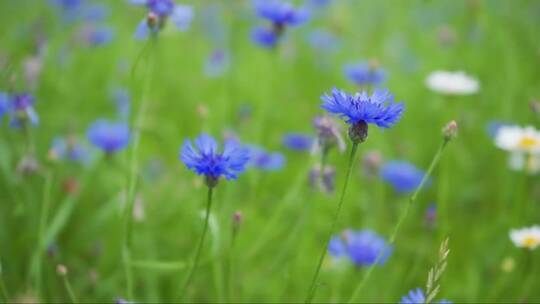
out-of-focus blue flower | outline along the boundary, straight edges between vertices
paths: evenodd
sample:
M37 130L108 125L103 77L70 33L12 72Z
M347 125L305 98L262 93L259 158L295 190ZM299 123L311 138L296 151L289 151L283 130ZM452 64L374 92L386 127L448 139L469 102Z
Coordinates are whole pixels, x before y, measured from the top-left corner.
M0 120L7 111L8 113L9 105L9 95L3 92L0 92Z
M388 128L394 125L401 117L404 110L404 106L402 102L394 103L394 96L386 89L376 89L370 97L366 91L352 95L341 90L334 88L331 94L324 94L321 98L323 102L321 107L331 113L336 114L340 117L346 120L347 123L353 125L362 121L369 124L374 124L383 128Z
M492 121L488 123L486 130L488 134L491 138L495 138L497 134L497 133L501 127L512 126L516 124L504 121Z
M34 108L35 98L31 94L27 93L22 93L20 94L16 94L13 96L9 96L8 107L7 111L8 111L10 118L10 126L16 128L22 127L26 122L30 122L31 125L36 126L39 124L39 118Z
M100 26L98 27L90 25L82 28L80 34L82 39L88 44L92 46L100 46L105 45L109 43L113 40L114 36L114 32L112 28L105 26Z
M222 75L227 69L229 65L229 55L225 50L221 49L215 49L210 55L206 62L204 70L206 75L209 77L217 77Z
M269 152L261 147L254 145L248 145L247 148L249 152L250 160L249 164L254 167L262 170L271 171L276 171L282 169L285 164L285 157L281 153L277 152Z
M92 144L105 152L109 154L119 151L127 147L130 139L130 131L127 124L120 122L112 122L101 119L94 122L89 128L87 132L87 138Z
M304 151L309 150L313 148L314 140L313 136L305 134L297 133L290 133L283 136L283 144L288 148L292 150L299 151Z
M386 241L386 240L373 231L368 229L357 231L346 230L341 235L335 236L330 241L328 250L331 255L338 258L345 256L349 258L356 266L368 266L377 262L380 265L384 264L392 252L392 248Z
M385 81L386 77L386 73L381 69L377 67L372 64L365 62L361 62L359 63L354 63L345 65L344 69L344 73L349 80L355 84L361 86L368 85L372 85L376 86L380 84Z
M340 46L341 41L338 37L329 31L324 29L315 29L308 34L307 39L308 42L312 48L318 51L325 52L329 53L337 51Z
M382 166L381 171L381 175L382 179L392 185L395 190L400 193L406 193L414 191L420 184L425 174L425 172L419 169L411 163L404 161L389 161Z
M145 5L149 12L147 17L139 23L134 34L136 39L146 39L151 32L157 33L165 24L169 18L179 30L186 31L190 26L193 19L194 13L192 6L175 4L172 0L130 0L130 3L136 5Z
M304 22L309 18L309 14L307 10L302 8L298 9L294 7L289 3L278 0L254 0L254 5L256 14L261 18L266 19L270 21L275 25L280 26L286 25L293 26L299 25Z
M130 100L131 100L130 94L128 90L124 88L117 88L113 91L112 96L112 100L114 104L116 107L118 116L120 120L125 121L129 118L131 104Z
M417 289L410 290L408 294L402 297L400 301L401 304L412 304L425 303L425 297L424 292L419 288L415 288Z
M110 11L109 7L103 4L91 4L93 5L88 5L84 10L84 18L88 21L93 23L102 21L109 16L110 12Z
M49 156L53 159L57 159L66 160L83 163L88 160L89 154L87 147L81 144L76 138L72 137L55 137L52 142L51 146L49 150Z
M344 151L346 149L346 145L341 135L341 128L339 124L332 118L323 114L322 116L316 116L313 121L313 125L317 131L317 145L315 151L321 150L324 153L337 144L340 151Z
M334 167L330 165L325 166L324 170L321 172L321 165L316 165L309 171L309 184L311 188L322 191L328 193L333 193L335 189L335 172L336 172Z
M311 6L316 7L324 7L328 5L333 1L331 0L309 0L308 2Z
M223 151L218 153L218 144L214 138L206 134L202 134L194 140L195 148L189 139L185 141L181 149L180 156L180 160L191 170L200 175L205 175L206 177L216 181L223 176L228 180L237 178L239 174L245 171L245 167L249 159L249 154L248 150L237 143L232 141L225 141Z
M278 39L278 37L276 33L271 29L267 28L263 26L257 26L252 29L251 34L251 38L254 42L263 47L268 48L272 48L276 46Z
M399 303L402 304L420 304L425 303L426 299L426 297L422 289L421 288L418 288L410 290L408 294L402 297ZM452 302L448 300L443 299L436 302L434 303L443 304L452 304Z

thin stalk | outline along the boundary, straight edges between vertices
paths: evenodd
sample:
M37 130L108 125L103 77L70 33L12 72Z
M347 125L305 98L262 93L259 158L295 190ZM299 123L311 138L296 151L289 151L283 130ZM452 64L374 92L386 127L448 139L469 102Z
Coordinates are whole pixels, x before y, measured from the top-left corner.
M305 303L311 303L316 291L317 287L317 282L320 270L326 255L328 243L329 243L334 232L340 212L341 211L349 180L358 146L358 143L353 143L348 163L348 166L346 175L339 202L332 221L331 227L327 236L325 240L317 267L314 275L311 282L308 294L305 300Z
M64 274L63 279L64 285L69 296L71 302L74 303L78 303L77 297L76 297L72 287L66 274L65 276Z
M5 303L8 303L9 301L9 295L5 283L3 276L3 271L2 266L0 261L0 291L2 292L2 296Z
M186 280L182 289L181 298L183 299L185 296L188 288L193 278L195 270L197 269L205 237L207 233L212 202L213 194L213 187L208 187L208 191L207 200L205 220L202 234L199 240L198 244L193 263L191 267Z
M401 214L391 236L389 240L389 245L393 245L395 241L400 228L407 216L409 212L411 205L416 201L417 197L425 185L433 171L435 167L439 161L446 146L449 140L444 139L438 150L433 158L429 167L421 182L415 190L413 194L410 198L404 210ZM352 303L356 299L370 277L375 267L379 262L383 255L382 251L378 256L375 262L371 264L362 280L353 293L351 297L347 302Z
M38 240L37 247L34 254L35 258L35 288L39 295L41 295L42 275L42 254L45 248L45 236L47 220L51 201L50 197L52 185L52 172L47 172L45 177L45 181L42 199L42 205L38 227Z
M156 37L152 36L143 49L142 48L141 54L137 59L134 69L135 69L143 53L149 54L150 59L148 71L145 75L144 87L141 101L134 124L134 133L131 153L131 157L129 161L129 172L127 178L127 191L126 204L124 216L124 230L122 250L122 257L126 282L126 290L128 298L132 300L134 296L133 289L134 282L133 275L133 271L131 263L131 244L132 240L133 212L135 197L136 186L138 181L138 152L140 144L140 130L144 121L144 117L147 111L147 99L146 94L149 90L153 72L153 60L151 52L146 53L147 47L152 48L155 46L150 44L155 44ZM132 77L134 77L136 71L132 69Z

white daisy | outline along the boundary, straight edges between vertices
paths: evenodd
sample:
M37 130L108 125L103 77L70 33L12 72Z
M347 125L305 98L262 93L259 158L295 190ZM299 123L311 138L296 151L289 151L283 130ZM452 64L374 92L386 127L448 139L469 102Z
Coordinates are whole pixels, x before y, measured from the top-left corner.
M434 71L427 77L426 82L427 87L432 90L439 93L449 95L468 95L473 94L478 92L480 86L478 80L460 71L455 72L445 71Z
M525 170L530 173L536 173L540 171L540 132L533 127L529 126L523 128L518 126L502 126L497 131L495 138L495 142L496 146L506 151L511 152L509 159L509 167L514 170Z
M510 238L515 245L516 246L522 248L527 248L532 250L540 246L540 226L536 225L531 227L518 229L512 229L510 232Z

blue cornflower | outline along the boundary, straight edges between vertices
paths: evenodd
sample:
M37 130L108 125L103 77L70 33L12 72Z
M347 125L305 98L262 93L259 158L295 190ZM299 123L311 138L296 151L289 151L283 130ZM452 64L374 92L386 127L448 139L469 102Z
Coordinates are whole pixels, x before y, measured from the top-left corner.
M414 191L420 184L425 174L425 172L419 169L411 163L404 161L389 161L382 166L381 171L381 176L383 180L391 184L396 191L400 193L406 193Z
M222 176L229 180L237 178L240 173L244 172L247 163L249 159L249 153L247 149L243 147L238 143L233 141L225 141L223 151L218 153L218 144L214 138L206 134L201 134L194 140L195 148L190 140L186 140L181 148L180 159L187 167L199 175L205 175L209 186L215 186L215 184Z
M256 13L259 17L267 20L272 22L273 25L277 27L281 27L286 25L293 26L299 25L304 22L309 18L309 14L307 10L302 8L298 9L294 8L290 3L279 1L281 0L254 0L254 5Z
M402 297L399 303L402 304L421 304L425 303L426 299L426 297L422 289L421 288L418 288L410 290L408 294ZM452 302L448 300L443 299L436 302L434 303L443 304L452 304Z
M254 42L263 47L268 48L273 48L277 43L278 39L278 35L271 29L267 28L263 26L257 26L252 29L251 34L251 38Z
M225 50L221 49L215 49L211 54L207 60L204 68L205 74L209 77L216 77L220 76L227 70L229 63L229 58L228 54Z
M372 85L376 86L379 85L386 80L386 73L381 69L376 66L376 64L371 64L366 62L357 63L349 64L345 65L344 70L345 75L349 80L357 85L361 86L368 85Z
M114 36L114 32L112 28L105 26L96 27L96 26L91 25L81 28L81 37L88 45L95 46L100 46L105 45L109 43L113 40Z
M76 138L72 137L55 137L52 142L51 146L49 150L49 154L50 158L55 159L60 159L83 163L87 161L89 156L89 152L86 146L80 143Z
M89 128L87 132L88 140L95 146L101 149L108 154L110 154L121 150L127 147L130 139L130 131L127 124L119 122L112 122L100 119L94 122Z
M262 170L271 171L276 171L282 169L285 164L285 157L281 153L277 152L269 152L259 146L253 145L248 145L245 147L249 150L250 160L249 164L254 167Z
M307 10L303 8L295 8L289 3L278 0L254 0L253 3L257 16L271 22L271 28L260 27L256 27L252 30L251 35L252 40L263 47L270 48L274 47L277 43L278 39L282 36L286 26L296 26L301 24L308 20L309 14Z
M394 103L394 96L386 89L375 89L371 96L365 91L351 95L341 90L334 88L331 94L324 94L321 98L323 102L321 107L331 113L336 114L341 118L345 119L347 123L351 125L349 132L350 138L355 142L363 142L367 137L367 124L374 124L383 128L389 128L399 121L404 110L404 106L402 102Z
M137 5L142 5L146 6L149 12L147 18L141 21L137 27L135 33L135 39L146 39L151 32L156 33L165 26L166 19L170 19L180 31L186 31L190 26L193 19L194 12L192 7L187 5L180 5L176 4L171 0L130 0L131 3Z
M299 151L304 151L309 150L313 148L314 141L314 137L310 135L298 133L288 133L290 134L286 134L283 138L283 144L288 148L292 150Z
M9 106L9 95L5 93L1 92L0 93L0 119L2 118L4 114L8 112Z
M7 110L10 116L10 126L16 128L22 127L26 122L30 122L31 125L36 126L39 124L39 118L33 106L35 102L35 98L31 94L27 93L21 93L9 97L8 108Z
M357 231L346 230L341 235L335 236L330 241L328 249L330 254L336 258L347 257L357 266L368 266L377 262L380 265L384 264L392 252L392 248L386 241L386 240L373 231L368 229Z

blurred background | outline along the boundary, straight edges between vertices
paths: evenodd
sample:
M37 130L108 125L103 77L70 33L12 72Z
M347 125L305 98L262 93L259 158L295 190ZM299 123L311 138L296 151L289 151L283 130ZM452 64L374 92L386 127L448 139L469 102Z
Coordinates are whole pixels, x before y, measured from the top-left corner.
M508 154L495 146L494 131L499 124L539 125L540 51L540 1L487 0L431 1L308 0L288 2L307 14L302 23L278 26L256 10L257 4L247 0L185 0L175 3L192 7L178 24L171 15L146 40L139 27L152 22L150 4L144 1L66 0L0 1L0 90L5 98L30 94L34 99L32 112L24 112L31 122L16 127L17 112L0 114L0 272L4 302L71 302L70 291L82 302L145 302L176 301L202 228L206 194L204 179L190 172L178 158L183 141L205 131L220 140L232 138L263 148L276 162L252 166L235 181L221 181L216 190L209 231L198 270L190 287L188 302L301 302L305 297L343 184L350 145L345 125L341 123L347 150L334 149L328 156L328 184L309 183L321 158L311 147L318 134L312 119L322 114L320 96L336 87L352 92L377 87L388 88L406 106L402 119L391 129L370 128L369 140L361 144L338 225L338 231L370 229L388 241L412 191L398 191L380 173L381 165L394 160L405 161L425 172L441 142L441 129L453 118L459 123L459 136L448 145L425 190L421 191L403 224L386 262L376 267L354 302L397 302L412 289L425 287L429 269L437 263L440 243L449 237L448 265L440 281L439 297L456 302L540 302L540 252L516 247L509 237L509 230L540 223L540 187L538 176L524 170L511 170L507 163ZM346 302L366 274L367 267L329 254L323 265L315 302ZM90 127L98 118L129 125L132 135L128 145L113 153L101 151L92 138ZM477 86L470 93L445 93L429 85L428 77L436 70L463 71ZM126 201L134 202L131 250L134 292L129 296L122 256ZM258 25L273 30L279 40L270 45L253 32ZM356 64L361 73L381 72L381 79L362 82L348 72ZM290 134L301 135L301 144L288 142Z

